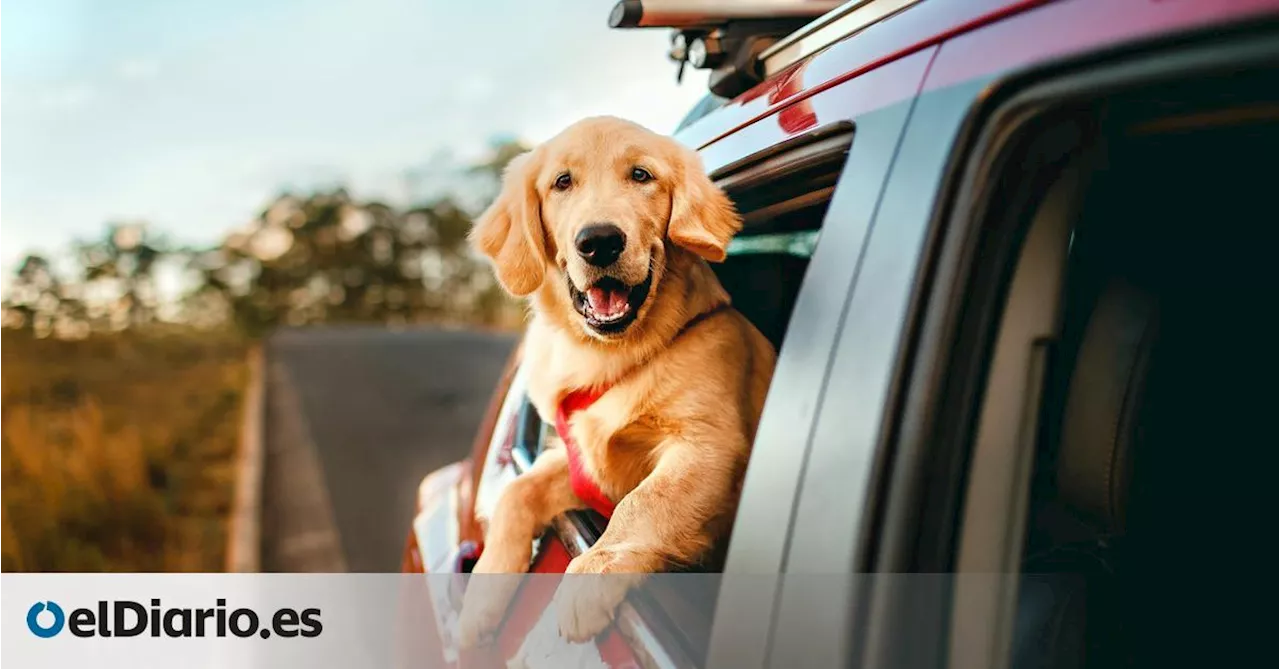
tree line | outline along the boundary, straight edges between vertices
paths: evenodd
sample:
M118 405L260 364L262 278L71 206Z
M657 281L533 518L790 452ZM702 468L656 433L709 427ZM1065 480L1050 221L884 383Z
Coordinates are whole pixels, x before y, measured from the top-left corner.
M501 291L484 261L470 250L465 240L477 210L462 204L461 193L446 193L414 205L397 207L377 200L359 199L341 187L301 194L284 193L269 203L248 226L231 232L218 244L207 248L178 244L142 223L110 223L98 239L74 242L60 258L30 252L18 263L3 297L3 327L27 330L38 336L77 338L93 333L171 325L210 329L227 328L256 337L276 327L342 323L416 324L425 322L509 326L521 319L521 309ZM504 165L526 148L513 140L496 143L487 159L460 169L486 201L496 193Z

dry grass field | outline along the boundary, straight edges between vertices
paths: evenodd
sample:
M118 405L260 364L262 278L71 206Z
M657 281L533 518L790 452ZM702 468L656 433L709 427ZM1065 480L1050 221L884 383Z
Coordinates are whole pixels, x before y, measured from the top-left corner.
M228 515L232 498L242 390L246 383L245 342L229 336L158 332L97 335L82 341L37 340L22 332L5 330L0 341L0 375L2 379L2 564L4 571L179 572L223 570Z

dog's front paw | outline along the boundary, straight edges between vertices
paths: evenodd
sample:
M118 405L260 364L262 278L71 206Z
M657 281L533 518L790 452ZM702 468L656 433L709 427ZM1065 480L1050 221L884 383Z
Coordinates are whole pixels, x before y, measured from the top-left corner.
M464 649L473 648L490 641L502 622L514 593L519 587L523 574L473 574L468 580L458 621L458 645Z
M606 577L580 575L565 577L555 595L560 636L571 643L584 643L594 638L606 629L612 621L618 606L625 597L625 591L620 598L605 583Z
M581 643L591 640L608 628L630 589L639 578L638 574L610 573L616 566L616 557L604 551L592 550L572 560L556 593L555 600L561 638L574 643Z

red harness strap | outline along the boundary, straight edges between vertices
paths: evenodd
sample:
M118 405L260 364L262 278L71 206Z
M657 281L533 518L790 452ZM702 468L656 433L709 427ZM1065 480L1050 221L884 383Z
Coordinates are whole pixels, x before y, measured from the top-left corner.
M556 409L555 428L563 443L569 460L571 489L578 498L606 518L610 518L615 508L615 503L606 496L597 483L584 468L579 447L570 434L568 421L573 414L587 408L596 402L609 388L578 390L569 392L560 402ZM729 309L729 303L720 304L690 319L676 336L680 336L701 322L722 311Z
M607 518L611 517L616 505L606 496L597 483L584 468L579 447L570 434L568 420L573 414L590 406L604 393L605 389L600 390L578 390L570 392L559 403L556 413L555 428L563 443L569 460L570 480L573 493L591 508Z

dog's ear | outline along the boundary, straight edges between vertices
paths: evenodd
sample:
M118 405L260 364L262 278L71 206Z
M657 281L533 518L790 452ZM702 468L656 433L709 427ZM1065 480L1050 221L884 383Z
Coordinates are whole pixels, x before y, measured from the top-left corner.
M705 173L698 153L681 146L681 174L673 190L671 211L667 235L673 243L694 253L711 262L720 262L725 259L728 245L734 236L742 227L742 220L726 194L711 181Z
M496 199L477 220L469 236L472 245L492 261L497 278L506 291L516 296L528 295L540 286L546 274L547 257L545 235L540 214L540 202L534 181L536 170L536 155L532 150L510 161L504 173L502 190Z

